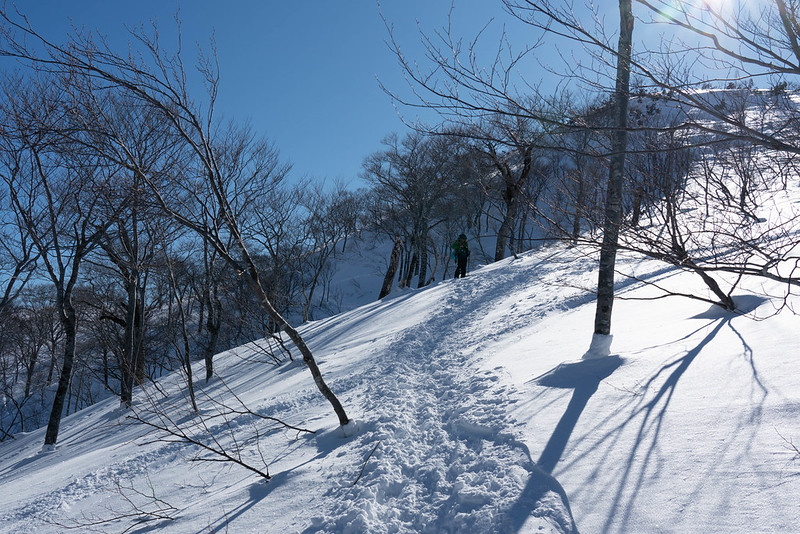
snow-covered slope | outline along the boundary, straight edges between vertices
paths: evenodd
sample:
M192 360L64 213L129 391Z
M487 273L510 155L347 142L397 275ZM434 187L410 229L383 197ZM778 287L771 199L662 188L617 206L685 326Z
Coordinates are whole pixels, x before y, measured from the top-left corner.
M112 399L64 419L58 450L41 455L42 430L0 443L0 532L61 532L67 527L106 532L566 532L796 532L800 521L800 454L791 443L800 443L800 378L797 373L798 317L785 311L774 316L775 302L742 291L737 302L763 320L722 312L688 299L635 300L652 294L648 288L622 282L614 313L612 355L601 359L582 359L590 344L594 310L591 292L597 260L578 248L553 247L478 269L462 280L445 280L423 290L408 290L334 317L304 325L301 330L318 358L326 379L357 423L357 431L346 438L302 363L275 365L253 344L217 356L219 377L203 391L235 408L234 393L259 416L231 413L217 418L218 408L201 393L200 408L208 429L194 426L201 418L190 413L181 376L168 377L136 398L144 418L152 402L164 407L175 423L207 444L212 433L228 451L238 450L244 462L269 470L269 482L233 463L197 462L216 457L191 444L161 441L165 436L127 418ZM623 256L623 267L660 284L705 294L701 281L660 264ZM274 417L316 433L281 428L262 416Z

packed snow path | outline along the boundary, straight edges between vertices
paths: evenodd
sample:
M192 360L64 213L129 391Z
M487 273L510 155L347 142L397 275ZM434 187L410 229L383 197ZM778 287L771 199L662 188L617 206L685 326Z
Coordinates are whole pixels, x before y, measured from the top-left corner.
M351 532L508 532L512 531L571 532L575 530L563 491L556 481L536 467L526 446L518 439L519 427L506 413L513 395L493 371L475 372L486 332L485 321L491 319L492 306L503 299L502 293L518 285L507 277L530 277L530 270L506 266L506 270L444 282L425 291L438 303L417 325L406 329L388 342L388 348L361 376L368 386L362 412L368 415L358 445L369 459L358 482L343 495L338 490L330 515L317 517L310 531ZM516 317L503 314L493 332L499 336L519 320L531 321L531 316ZM537 303L542 313L556 302L550 293L551 301ZM586 299L586 294L572 288L573 298ZM547 276L557 277L560 269L551 267Z

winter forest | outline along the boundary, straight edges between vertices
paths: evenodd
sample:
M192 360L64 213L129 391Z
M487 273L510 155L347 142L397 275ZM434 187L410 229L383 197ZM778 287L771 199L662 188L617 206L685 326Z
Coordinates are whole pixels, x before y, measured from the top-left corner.
M218 119L219 65L212 45L195 54L160 38L157 26L131 30L126 50L77 29L66 41L51 40L10 5L0 9L0 473L0 487L9 487L44 457L69 454L72 441L107 443L73 469L98 479L88 487L71 471L57 500L5 496L0 501L0 532L59 531L366 532L792 532L800 517L765 492L774 509L730 519L741 502L685 516L684 523L652 524L626 496L635 475L627 476L611 506L596 513L558 471L595 390L651 343L643 325L638 349L617 341L619 332L639 329L619 302L664 319L684 308L748 328L777 328L758 339L780 338L782 358L795 355L800 275L800 4L797 0L719 1L620 0L609 16L563 1L497 0L497 7L531 35L528 48L514 49L503 36L456 35L445 20L433 34L420 29L424 57L409 57L387 19L386 41L409 85L382 88L399 111L420 107L437 112L438 123L407 122L381 140L381 150L364 155L359 187L298 177L275 145L247 124ZM575 351L561 360L582 363L567 412L575 417L567 431L560 411L539 440L513 431L527 401L502 403L489 361L526 342L532 359L550 342L518 333L544 322ZM800 435L796 373L780 371L787 396L769 428L792 467L781 479L787 502L796 502ZM425 469L422 452L411 460L389 450L400 425L408 452L430 439L432 450L454 449L445 465L474 455L470 481ZM554 90L539 85L532 72L543 46L576 47ZM167 459L170 476L198 460L199 481L166 491L146 465ZM192 515L183 504L211 492L218 476L232 493L207 504L229 506L214 517ZM338 475L299 475L299 465L335 472L337 453L354 471L341 495L324 486ZM452 403L464 412L427 427L411 415L414 398L429 411ZM450 282L456 267L451 245L462 232L470 244L468 279ZM502 320L488 312L504 292L535 302L536 308L503 307ZM425 314L462 309L474 331L462 332L440 315ZM632 378L615 393L645 390L659 375ZM563 380L567 366L543 378L524 364L520 367L548 387ZM254 504L238 508L233 480L247 478L240 490ZM432 340L437 327L472 344ZM555 315L569 311L590 317L578 326ZM477 357L472 379L451 374ZM59 469L55 462L30 479L43 482ZM468 484L496 488L479 494L463 491ZM135 454L106 452L136 442ZM417 481L417 497L406 496L407 480ZM768 391L753 362L753 382ZM624 462L632 471L641 459L632 454ZM696 355L674 366L684 372ZM723 426L733 436L742 425ZM655 42L639 35L658 32ZM527 408L544 412L545 402Z

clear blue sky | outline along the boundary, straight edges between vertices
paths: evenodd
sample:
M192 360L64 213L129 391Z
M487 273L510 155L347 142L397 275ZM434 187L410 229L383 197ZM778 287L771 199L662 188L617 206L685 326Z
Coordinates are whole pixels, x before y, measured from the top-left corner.
M251 122L256 130L274 142L284 159L293 164L295 177L307 175L319 179L342 179L354 185L364 157L379 149L381 139L390 132L406 130L388 96L380 89L376 77L393 89L408 92L396 59L384 42L388 35L375 0L309 0L303 1L255 0L214 1L140 0L132 3L115 0L37 0L18 4L36 28L55 41L61 41L73 25L105 34L113 44L124 51L128 38L124 28L157 19L166 47L174 48L174 15L180 9L184 47L194 58L195 42L207 49L210 35L215 33L221 74L221 89L217 111L227 118ZM451 0L383 0L381 8L385 16L395 27L396 35L409 57L422 59L417 21L429 32L446 24ZM471 37L493 16L499 17L492 27L500 28L503 15L499 0L456 0L454 16L463 35ZM416 119L416 110L401 111L410 120Z
M54 41L62 41L73 26L100 32L123 52L129 39L124 27L159 22L164 48L175 50L175 14L179 12L187 60L194 59L195 43L208 50L212 32L216 39L222 83L216 112L225 118L251 122L256 131L274 141L284 160L293 164L295 178L341 179L355 187L364 157L381 148L380 140L389 133L406 130L390 98L379 86L377 78L394 91L410 93L395 56L384 43L389 34L379 13L378 0L30 0L18 2L21 10L39 30ZM492 46L486 58L487 64L504 24L515 50L537 39L537 32L504 14L499 0L381 0L381 11L394 28L395 36L410 60L424 62L418 24L429 35L447 23L452 2L455 33L470 41L490 19L495 18L484 41ZM559 54L570 59L569 42L555 42L551 35L548 47L536 50L536 61L561 67ZM528 64L523 74L532 85L543 79L552 87L558 79L536 64ZM602 2L603 22L611 35L618 25L617 2ZM659 29L639 24L637 38L657 42ZM414 122L418 110L400 109L405 119ZM436 123L437 116L430 111L422 120Z

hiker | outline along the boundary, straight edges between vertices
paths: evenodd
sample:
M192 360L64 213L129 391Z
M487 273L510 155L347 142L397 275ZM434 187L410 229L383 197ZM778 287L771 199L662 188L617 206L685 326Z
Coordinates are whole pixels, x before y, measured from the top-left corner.
M457 265L454 278L458 278L460 274L461 279L466 276L467 260L470 253L466 235L462 233L458 238L451 246L452 252L452 257L456 260Z

